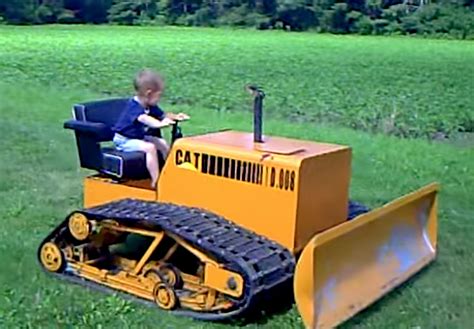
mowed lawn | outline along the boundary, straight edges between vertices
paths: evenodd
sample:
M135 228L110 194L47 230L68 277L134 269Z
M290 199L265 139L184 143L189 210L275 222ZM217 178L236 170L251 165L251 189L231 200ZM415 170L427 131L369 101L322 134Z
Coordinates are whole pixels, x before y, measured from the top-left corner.
M459 126L468 127L473 119L474 48L472 42L286 33L177 28L54 27L0 27L0 260L0 328L229 328L233 326L249 328L303 328L295 306L286 313L271 315L254 323L211 324L174 316L115 296L88 290L53 279L41 271L36 260L37 245L67 214L82 205L82 177L90 172L78 168L76 148L72 132L62 129L62 123L70 117L72 104L93 99L129 95L131 76L144 65L163 71L168 84L162 104L166 110L189 112L193 119L183 126L185 133L200 133L225 128L250 131L252 127L251 100L243 90L244 83L259 83L266 90L264 130L266 134L346 144L353 148L352 198L375 207L433 181L441 182L439 217L439 256L436 262L414 279L342 326L348 328L471 328L474 308L474 220L474 151L472 143L433 142L427 139L405 139L367 132L372 130L426 136L438 131L449 133Z

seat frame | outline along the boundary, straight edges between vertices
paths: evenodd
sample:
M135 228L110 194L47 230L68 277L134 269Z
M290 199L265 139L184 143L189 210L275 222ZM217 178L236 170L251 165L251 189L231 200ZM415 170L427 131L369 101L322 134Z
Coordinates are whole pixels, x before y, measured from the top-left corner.
M146 160L145 153L140 151L132 152L127 152L119 151L113 146L103 146L102 143L109 142L113 140L114 133L112 127L118 119L122 111L125 110L129 98L114 98L75 104L72 109L73 120L69 120L64 123L64 128L74 130L80 166L83 168L94 170L101 174L105 175L117 180L123 180L132 179L137 180L150 178L149 174L146 167ZM155 136L161 137L161 133L159 129L151 129L148 133ZM163 156L158 151L159 167L162 168L164 164Z

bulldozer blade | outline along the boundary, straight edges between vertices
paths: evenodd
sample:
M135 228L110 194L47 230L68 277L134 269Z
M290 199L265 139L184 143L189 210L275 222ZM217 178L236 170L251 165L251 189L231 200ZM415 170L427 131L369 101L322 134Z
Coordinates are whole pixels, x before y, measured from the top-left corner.
M317 235L306 245L300 257L295 271L294 286L296 304L306 328L333 328L356 314L408 279L435 259L437 243L437 202L439 186L436 182L402 197Z

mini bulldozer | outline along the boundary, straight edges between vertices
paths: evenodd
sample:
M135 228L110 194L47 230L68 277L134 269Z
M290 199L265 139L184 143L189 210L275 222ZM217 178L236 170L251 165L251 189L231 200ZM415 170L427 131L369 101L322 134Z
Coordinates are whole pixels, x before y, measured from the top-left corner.
M254 133L225 130L184 137L178 121L172 125L170 155L160 161L160 175L156 189L151 189L143 152L120 152L106 143L112 140L112 127L127 99L110 99L78 104L73 107L73 119L65 122L64 127L74 131L81 167L95 171L84 179L84 206L71 213L42 241L38 249L38 260L45 272L85 285L123 293L171 312L205 320L220 320L239 316L272 300L280 292L290 287L303 322L307 328L331 328L344 322L407 280L435 259L437 252L437 204L439 184L432 183L375 209L370 209L349 199L352 149L348 146L262 135L262 105L265 95L259 87L248 86L253 98Z

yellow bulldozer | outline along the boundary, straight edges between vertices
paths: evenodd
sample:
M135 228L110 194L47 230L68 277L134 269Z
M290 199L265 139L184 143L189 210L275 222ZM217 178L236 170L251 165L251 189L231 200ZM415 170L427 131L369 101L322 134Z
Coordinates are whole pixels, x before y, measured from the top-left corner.
M119 98L82 103L73 106L73 119L66 121L63 127L74 130L81 168L93 169L94 173L84 178L84 206L71 213L42 241L38 249L38 259L45 272L88 286L121 292L175 313L206 320L218 320L235 317L274 301L284 291L291 291L304 324L308 328L331 328L347 320L408 279L435 259L437 251L437 203L439 184L432 183L375 209L371 209L350 200L351 150L349 146L263 135L262 106L265 94L259 87L248 86L253 98L254 133L225 130L184 137L178 120L171 128L171 149L167 159L160 158L160 175L156 189L151 189L143 152L121 152L106 143L112 140L111 128L128 100ZM150 134L161 134L150 129Z

